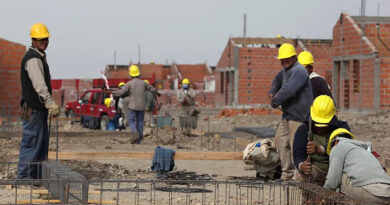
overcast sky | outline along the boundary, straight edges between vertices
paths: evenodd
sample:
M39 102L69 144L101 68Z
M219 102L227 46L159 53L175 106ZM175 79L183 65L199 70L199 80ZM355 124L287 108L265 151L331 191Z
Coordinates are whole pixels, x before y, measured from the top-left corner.
M243 35L243 14L247 13L247 37L274 37L278 34L288 37L313 38L332 38L332 29L342 11L346 11L351 15L359 15L361 0L195 0L191 1L187 0L113 0L109 1L95 0L65 0L61 1L53 0L38 1L24 0L0 0L0 37L26 45L30 45L29 32L31 26L38 21L46 24L51 34L49 47L47 51L49 64L53 78L89 78L98 77L107 64L114 64L114 51L117 51L117 64L127 64L131 61L138 62L138 45L141 44L141 63L148 63L153 60L157 63L174 62L184 64L207 63L211 65L216 65L229 37L238 37ZM390 16L390 0L367 0L366 15L371 16L377 15L379 1L380 3L380 16Z

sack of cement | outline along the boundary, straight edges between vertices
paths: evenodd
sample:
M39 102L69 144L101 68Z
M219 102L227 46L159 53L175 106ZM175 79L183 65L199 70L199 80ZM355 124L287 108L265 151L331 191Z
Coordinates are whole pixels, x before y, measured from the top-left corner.
M247 145L243 152L243 159L246 164L250 165L254 165L257 171L257 174L261 176L265 176L273 179L276 171L276 168L280 165L279 154L276 150L274 143L271 139L263 139L254 142Z

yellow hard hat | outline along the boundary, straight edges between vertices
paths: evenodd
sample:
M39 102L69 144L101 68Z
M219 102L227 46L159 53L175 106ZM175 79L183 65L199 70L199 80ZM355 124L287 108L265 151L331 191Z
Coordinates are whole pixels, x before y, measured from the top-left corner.
M313 55L309 52L308 51L305 51L301 52L298 56L298 61L301 65L305 66L310 65L314 63Z
M280 39L284 38L282 35L279 34L275 37Z
M317 123L329 123L334 116L336 112L334 102L332 98L326 95L319 95L314 101L311 107L310 111L311 119Z
M283 43L285 44L282 44L278 51L278 55L277 59L286 59L296 55L295 47L291 44L287 43Z
M330 155L331 149L331 144L333 139L342 134L347 134L349 135L351 139L355 139L355 136L346 129L344 128L339 128L335 130L331 133L328 143L327 147L327 151L326 149L328 155Z
M186 85L190 84L190 82L188 78L184 78L182 81L182 84L188 84Z
M32 38L41 39L50 37L50 34L46 26L42 23L36 23L31 27L30 32L30 37Z
M131 65L129 69L129 75L132 77L138 77L140 75L140 71L137 65Z
M105 98L104 103L107 107L110 107L111 101L111 99L109 98Z
M148 80L143 80L148 84L150 84Z
M118 87L120 87L125 85L125 82L120 82L118 85Z

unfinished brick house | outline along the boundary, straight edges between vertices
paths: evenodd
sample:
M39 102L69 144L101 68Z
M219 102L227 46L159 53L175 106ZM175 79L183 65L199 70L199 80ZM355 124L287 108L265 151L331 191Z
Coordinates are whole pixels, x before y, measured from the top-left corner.
M339 18L333 29L333 43L332 47L333 63L333 95L339 108L353 110L368 110L382 108L390 108L390 17L379 17L351 16L346 13L342 13Z
M19 102L21 94L20 71L20 67L21 61L26 51L26 47L21 44L13 42L0 38L0 74L1 78L0 83L0 117L5 118L9 118L13 121L20 119L20 104Z
M281 69L280 61L277 60L278 46L284 43L292 43L296 48L297 53L306 50L310 51L314 57L314 70L327 79L331 85L332 75L331 51L332 39L298 39L276 38L230 38L216 67L216 86L215 97L218 105L244 105L269 104L267 97L267 93L275 76Z

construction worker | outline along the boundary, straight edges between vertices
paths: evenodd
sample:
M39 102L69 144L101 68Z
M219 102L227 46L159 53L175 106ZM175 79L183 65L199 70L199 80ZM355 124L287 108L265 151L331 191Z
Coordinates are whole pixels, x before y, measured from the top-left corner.
M324 77L320 75L313 71L314 67L313 69L314 60L313 56L310 52L306 51L302 51L298 56L298 60L300 64L304 66L307 70L309 74L309 77L311 81L312 90L314 99L319 96L322 95L327 95L331 97L332 97L329 84L328 83Z
M49 130L47 121L48 117L57 117L60 113L60 108L53 99L52 94L51 80L49 67L46 60L46 55L45 51L48 47L50 34L46 26L41 23L36 23L31 27L30 34L32 41L32 45L28 50L24 56L21 63L21 80L22 94L21 99L23 126L23 134L20 145L18 175L18 179L41 178L41 167L36 164L27 164L30 162L39 162L47 159L49 143Z
M124 129L124 123L122 122L126 122L122 119L124 119L123 106L123 98L119 98L119 97L115 99L115 108L116 112L114 117L115 127L116 131L120 131L120 130ZM118 85L119 90L120 89L123 88L125 84L124 82L120 82Z
M282 68L278 74L274 77L270 91L268 92L268 96L271 100L271 106L277 109L280 105L283 112L281 121L275 135L275 144L279 152L281 161L282 173L281 179L285 181L293 179L294 173L294 167L292 161L292 144L294 135L296 130L302 123L308 119L310 106L313 102L312 91L309 77L306 69L297 62L296 52L294 46L285 42L279 49L277 58L281 61Z
M145 123L146 127L151 127L152 123L152 115L153 111L155 108L155 93L151 91L147 90L145 92L145 104L146 102L145 109L146 113L145 114ZM148 80L143 80L148 84L150 84Z
M371 152L371 143L354 140L354 136L347 130L343 129L337 129L330 137L327 148L327 152L330 160L329 168L324 187L328 189L335 190L339 187L341 192L356 200L364 201L364 204L386 204L390 202L390 178L383 169L379 162Z
M113 97L122 97L129 96L128 113L128 123L132 133L138 133L138 139L134 140L132 143L140 144L143 138L143 130L145 110L145 90L150 90L154 92L157 90L154 87L148 84L144 81L140 79L140 71L137 65L131 65L129 68L129 74L132 80L126 83L123 88L117 91L113 92Z
M182 108L182 113L186 115L189 115L192 109L194 109L195 105L195 100L196 94L193 88L190 87L190 82L188 78L184 78L182 81L182 85L177 97L178 102L181 104Z
M185 77L182 81L182 86L178 93L177 97L177 101L181 104L182 113L181 114L182 116L180 120L180 126L185 129L186 134L188 134L190 128L195 129L197 126L197 116L200 112L195 109L195 100L196 94L193 88L191 88L189 79ZM185 121L183 117L185 117Z
M298 181L307 181L308 179L322 186L325 182L327 172L329 164L329 158L326 152L326 147L330 136L333 131L339 128L350 129L346 122L338 120L336 116L335 117L336 110L333 99L326 95L321 95L314 100L310 110L310 121L301 125L297 130L295 134L293 148L293 158L295 166L299 171L300 175L297 178Z
M128 96L124 96L126 97L120 98L122 99L121 103L122 107L121 106L122 110L122 121L123 127L122 125L121 129L125 129L126 123L128 122L128 118L127 113L128 115L128 109L129 101L130 97ZM120 89L124 88L125 82L122 82L118 84L119 89Z

